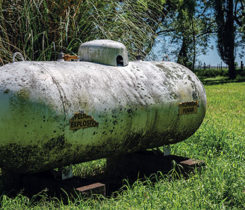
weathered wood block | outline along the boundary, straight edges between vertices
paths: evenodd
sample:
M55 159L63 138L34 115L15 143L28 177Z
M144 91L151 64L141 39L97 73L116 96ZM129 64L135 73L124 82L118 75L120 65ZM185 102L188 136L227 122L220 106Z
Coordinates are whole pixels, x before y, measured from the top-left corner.
M106 196L106 188L105 184L101 183L95 183L88 185L77 188L76 187L76 191L77 191L83 194L90 196L94 194L100 194Z

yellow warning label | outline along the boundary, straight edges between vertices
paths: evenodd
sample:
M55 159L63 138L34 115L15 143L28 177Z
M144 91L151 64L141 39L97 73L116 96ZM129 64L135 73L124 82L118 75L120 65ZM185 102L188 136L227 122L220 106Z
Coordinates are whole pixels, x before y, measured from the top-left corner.
M94 118L82 112L77 112L79 113L75 113L73 117L70 120L70 130L74 130L83 129L91 127L98 127L99 124L93 119Z
M198 101L193 101L191 102L184 102L179 104L179 115L189 114L193 114L197 113L198 107Z

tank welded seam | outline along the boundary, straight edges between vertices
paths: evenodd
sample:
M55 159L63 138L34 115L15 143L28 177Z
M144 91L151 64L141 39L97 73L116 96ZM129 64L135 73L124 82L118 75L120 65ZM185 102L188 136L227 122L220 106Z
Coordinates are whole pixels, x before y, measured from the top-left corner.
M55 84L60 95L60 99L62 103L62 106L64 114L64 121L66 121L66 117L67 113L65 105L66 103L64 102L68 100L67 99L65 95L64 91L62 87L59 83L53 76L49 71L48 69L47 69L43 66L39 64L36 65L40 66L44 71L46 71L52 79L53 83Z

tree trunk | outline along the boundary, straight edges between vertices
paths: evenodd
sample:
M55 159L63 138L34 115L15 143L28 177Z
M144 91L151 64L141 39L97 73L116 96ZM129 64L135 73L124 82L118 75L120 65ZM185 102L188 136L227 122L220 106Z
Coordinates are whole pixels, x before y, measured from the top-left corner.
M220 56L224 62L228 65L229 72L229 76L232 80L236 77L235 64L235 57L234 53L235 47L235 36L234 15L234 4L233 0L215 0L216 21L217 25L217 31L218 41L217 45L219 52Z
M236 77L235 64L234 59L231 59L228 65L229 66L228 71L230 80L231 79L235 79Z
M195 71L196 55L196 36L194 24L193 17L192 18L192 29L193 43L193 54L192 67L192 71Z
M229 37L226 38L230 40L227 41L230 42L228 50L229 50L228 55L228 63L227 63L229 67L229 76L232 80L233 79L236 77L235 66L235 58L234 54L235 42L235 28L234 23L233 6L234 8L233 0L228 0L228 4L227 25L226 23L227 30L231 30L231 33L229 33Z
M187 42L185 37L183 37L183 39L180 51L179 52L177 63L179 63L185 66L187 66Z

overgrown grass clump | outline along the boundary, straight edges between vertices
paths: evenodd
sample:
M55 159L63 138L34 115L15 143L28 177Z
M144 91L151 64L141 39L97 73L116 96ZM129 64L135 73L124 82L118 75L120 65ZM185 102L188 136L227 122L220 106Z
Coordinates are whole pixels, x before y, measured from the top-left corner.
M172 146L172 153L196 159L204 160L207 166L200 170L202 171L191 174L189 178L180 177L177 179L168 179L173 174L163 175L160 172L151 176L158 181L153 183L150 176L146 181L137 180L133 185L125 184L124 189L115 196L108 198L100 197L96 198L85 199L80 195L72 199L68 198L68 205L56 198L49 198L44 192L40 193L41 200L36 201L35 197L31 199L22 195L12 198L8 198L5 194L1 198L1 207L5 209L23 209L28 208L39 209L48 208L71 209L79 209L83 208L88 209L222 209L226 208L245 209L245 105L245 83L228 83L230 84L206 86L208 104L206 118L198 131L191 137L185 141ZM104 163L103 161L93 161L95 162L82 164L74 167L74 171L77 175L81 174L86 176L101 168Z
M57 1L45 0L14 0L4 1L0 0L0 66L12 61L12 55L16 52L21 52L27 60L55 60L61 51L72 54L76 54L78 50L78 46L83 42L95 39L111 39L116 41L120 41L126 45L130 53L131 59L138 55L146 55L152 47L154 38L156 34L150 23L156 22L154 18L158 17L162 10L161 6L155 2L150 2L146 6L143 1L126 0L122 1L92 0L61 0Z

